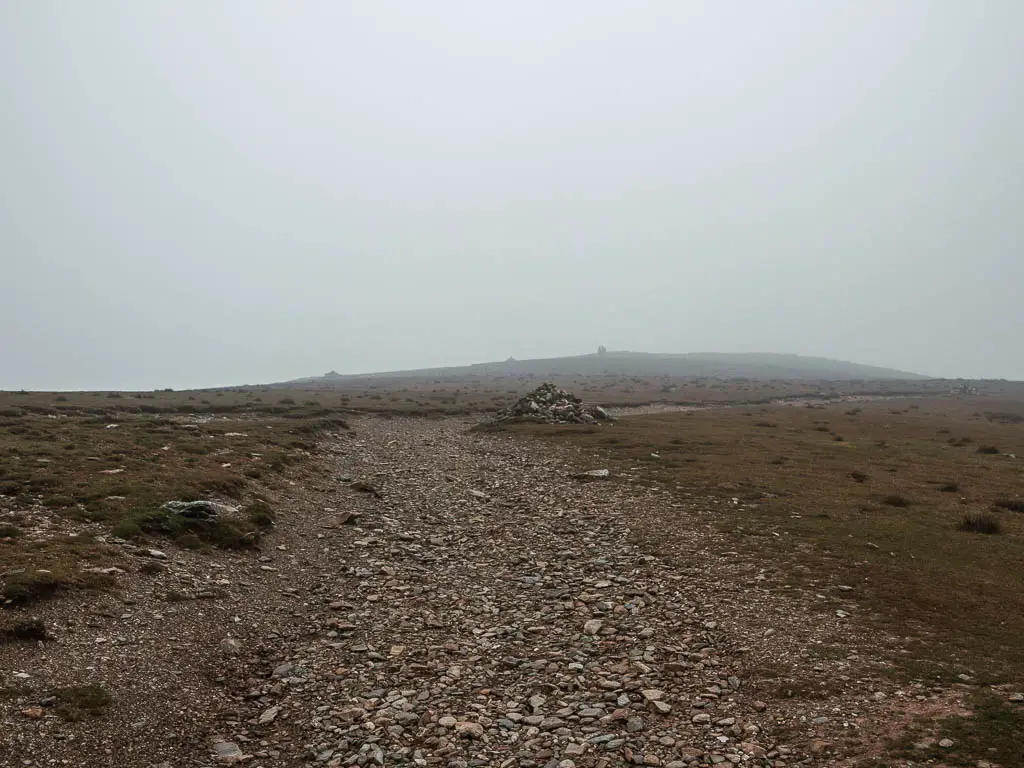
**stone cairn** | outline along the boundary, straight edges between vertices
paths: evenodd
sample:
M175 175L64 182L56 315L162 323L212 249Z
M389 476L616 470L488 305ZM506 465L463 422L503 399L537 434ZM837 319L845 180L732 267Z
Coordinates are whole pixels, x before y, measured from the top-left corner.
M585 406L580 398L563 390L551 383L546 383L521 398L510 407L500 411L494 419L494 423L521 422L530 422L560 424L572 423L587 424L612 420L611 416L600 406Z

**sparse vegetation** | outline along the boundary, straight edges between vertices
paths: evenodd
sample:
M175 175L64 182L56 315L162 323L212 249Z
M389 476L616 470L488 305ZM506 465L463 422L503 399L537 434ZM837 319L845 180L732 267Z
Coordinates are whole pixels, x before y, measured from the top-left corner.
M167 570L165 566L154 560L147 560L140 565L139 572L148 575L156 575L164 572Z
M90 717L97 717L103 715L112 702L112 698L104 687L97 685L84 685L60 688L52 692L55 702L54 706L57 713L66 720L75 721Z
M994 506L1008 511L1024 513L1024 500L1016 499L1009 499L1003 498L995 500Z
M1024 707L1007 702L991 692L984 691L974 694L970 714L945 718L937 724L925 721L914 724L903 738L895 744L893 751L896 756L911 759L914 765L944 765L959 768L975 768L986 763L991 766L1024 766ZM936 724L942 734L952 742L952 747L943 747L936 743L930 743L924 748L918 746L922 732L935 729Z
M16 525L8 523L2 523L0 526L0 539L7 538L17 538L23 535L24 531Z
M1016 412L986 412L985 417L990 421L1002 424L1011 425L1015 425L1024 424L1024 414Z
M998 518L986 513L973 513L964 516L958 527L962 531L985 534L997 534L1002 533L1002 525Z
M11 573L4 577L1 595L7 603L24 604L35 602L50 596L57 592L63 585L62 579L51 571L42 569L38 570L26 570L19 572Z
M254 495L253 482L272 483L275 475L314 452L318 434L348 428L339 412L308 398L315 405L280 404L269 406L253 402L241 392L197 402L192 394L159 392L128 395L121 393L66 394L61 401L43 392L17 395L18 407L4 407L13 394L0 396L0 491L26 509L42 510L85 525L99 525L116 538L137 541L168 538L190 547L250 548L273 523L266 508L208 521L191 520L167 513L161 506L168 501L209 499L231 501L236 505ZM115 578L97 572L96 565L114 564L121 551L91 544L87 539L67 537L34 538L25 545L25 527L12 521L0 522L0 596L10 604L27 604L74 589L111 587Z
M9 642L37 642L51 639L42 620L35 618L27 619L17 619L5 626L0 626L0 643Z
M85 556L75 545L58 540L44 550L40 547L27 549L20 554L20 561L31 564L27 567L9 569L0 579L0 604L27 605L50 597L61 591L76 589L92 590L109 588L114 582L113 577L100 572L79 569L76 555ZM50 567L31 567L36 562Z
M268 528L273 526L275 522L275 515L271 506L266 501L258 500L247 506L246 513L250 521L255 525L261 528Z
M888 494L880 498L881 503L888 506L899 508L905 508L911 506L911 501L903 495L894 493L892 494Z
M118 521L112 525L110 531L113 536L127 540L135 539L141 537L143 533L142 529L138 521L130 517L126 517Z

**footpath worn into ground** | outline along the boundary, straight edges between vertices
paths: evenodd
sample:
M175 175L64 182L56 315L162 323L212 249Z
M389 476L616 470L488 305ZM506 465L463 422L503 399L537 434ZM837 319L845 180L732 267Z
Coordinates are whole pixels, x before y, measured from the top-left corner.
M327 437L319 457L296 473L277 502L278 524L257 553L202 553L166 547L163 568L126 575L122 591L81 601L58 600L37 609L55 637L47 643L5 647L0 764L100 766L427 766L846 766L872 757L909 717L956 707L946 694L897 684L849 612L835 609L847 585L821 585L817 595L782 589L769 566L743 560L701 523L713 503L604 480L579 480L572 475L593 468L578 454L500 434L469 433L470 421L368 418L353 422L354 433ZM30 704L39 692L82 683L100 683L113 697L104 715L70 721ZM816 648L837 643L843 654L815 654Z

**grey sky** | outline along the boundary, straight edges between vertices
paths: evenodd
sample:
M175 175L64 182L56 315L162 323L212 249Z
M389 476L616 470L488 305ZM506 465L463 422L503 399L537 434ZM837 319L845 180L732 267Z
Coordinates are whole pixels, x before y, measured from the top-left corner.
M648 351L776 351L827 356L948 376L1024 378L1022 218L1024 211L1024 3L890 0L785 2L378 0L355 2L6 0L0 14L0 388L155 388L264 382L336 370L354 372L589 352L598 346Z

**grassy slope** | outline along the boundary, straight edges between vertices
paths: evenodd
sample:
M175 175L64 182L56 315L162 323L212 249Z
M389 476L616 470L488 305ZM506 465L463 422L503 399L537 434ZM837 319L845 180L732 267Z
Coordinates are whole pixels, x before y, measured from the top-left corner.
M0 397L0 537L0 594L10 604L31 602L72 588L109 587L115 579L99 569L120 565L121 548L107 544L106 535L155 543L168 536L187 546L254 547L262 530L273 523L273 509L262 499L260 483L313 452L320 431L344 428L339 406L327 407L314 397L303 400L278 393L267 403L254 393L162 393L156 394L86 393L59 395L50 393L6 394ZM167 500L215 499L240 508L238 513L212 521L191 521L160 509Z

